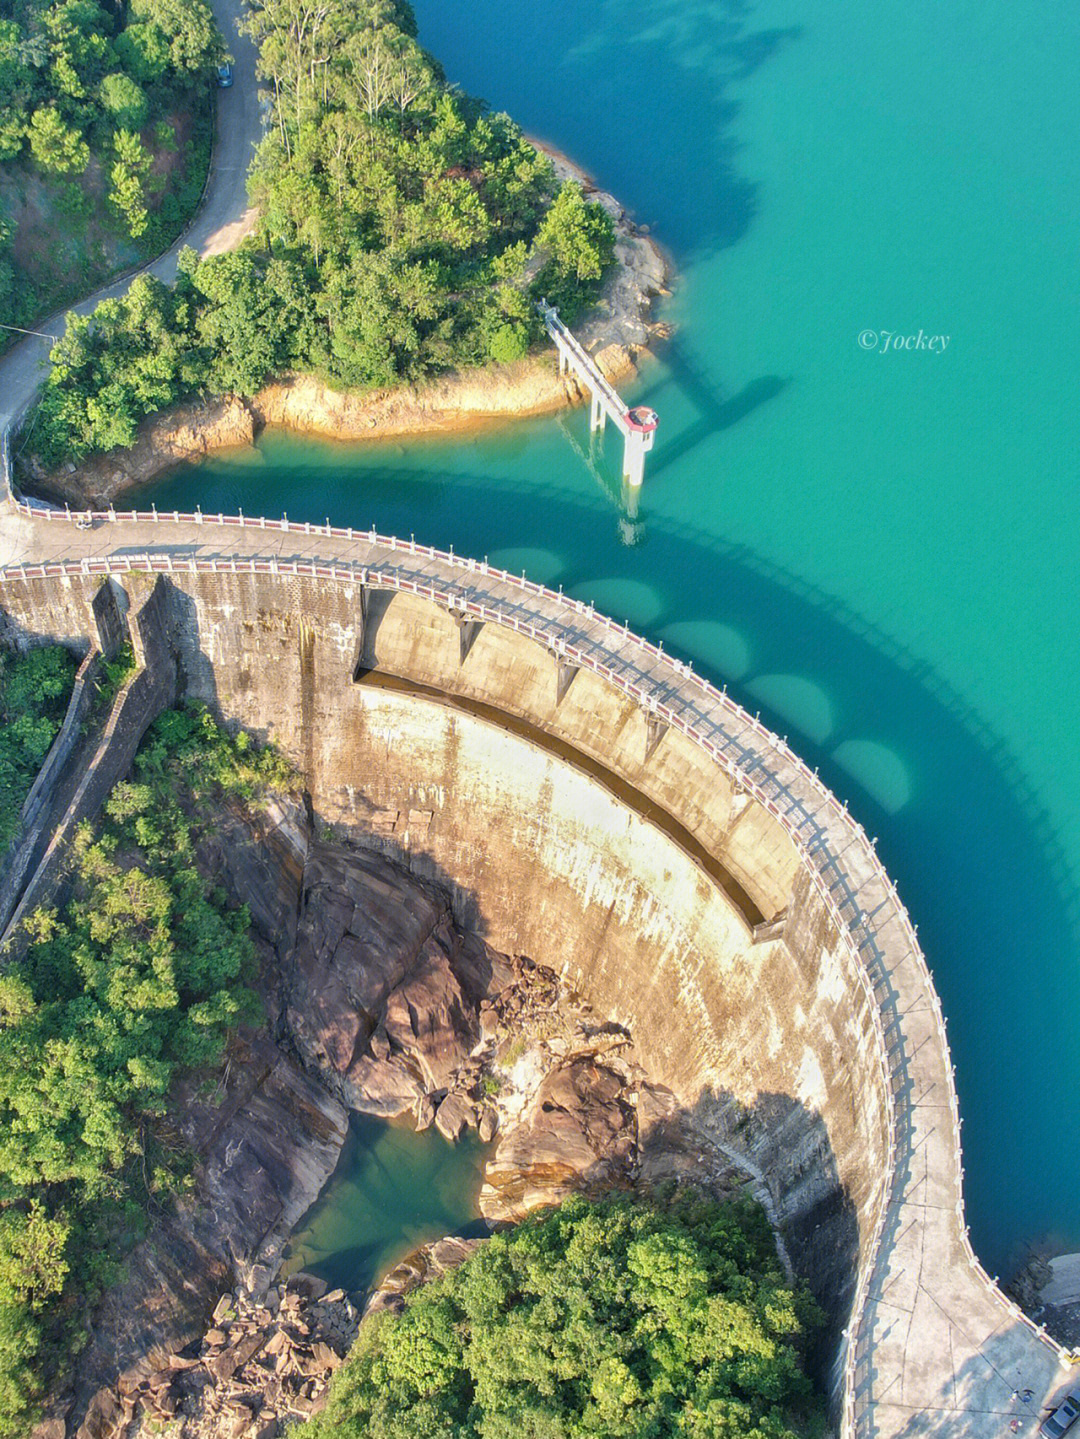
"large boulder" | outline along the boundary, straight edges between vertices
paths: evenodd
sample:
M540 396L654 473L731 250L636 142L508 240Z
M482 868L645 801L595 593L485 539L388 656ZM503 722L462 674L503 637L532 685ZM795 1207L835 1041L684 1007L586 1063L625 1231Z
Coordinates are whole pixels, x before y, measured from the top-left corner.
M445 899L381 856L316 844L307 859L295 949L286 967L286 1026L304 1062L352 1109L389 1118L419 1107L426 1096L443 1096L451 1087L479 1037L478 1005L492 965L480 940L464 938L456 928Z
M435 1279L464 1262L484 1241L480 1239L468 1239L452 1236L422 1246L410 1254L391 1269L372 1292L364 1308L362 1318L385 1312L399 1312L403 1309L405 1297L423 1284Z
M494 1158L488 1163L479 1202L482 1214L488 1221L517 1221L536 1208L557 1204L574 1192L598 1192L631 1180L635 1164L637 1130L633 1096L620 1072L589 1057L575 1058L547 1074L519 1122L501 1136Z

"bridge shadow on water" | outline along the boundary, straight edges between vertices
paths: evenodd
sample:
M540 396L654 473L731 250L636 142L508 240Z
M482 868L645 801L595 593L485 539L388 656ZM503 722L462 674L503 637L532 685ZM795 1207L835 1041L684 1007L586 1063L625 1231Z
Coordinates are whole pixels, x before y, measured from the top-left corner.
M621 546L615 527L597 523L601 507L541 484L460 473L441 487L424 480L425 512L404 501L418 539L482 557L491 541L491 511L497 508L501 553L538 557L532 576L588 600L690 660L792 742L864 823L916 921L948 1019L963 1117L969 1215L977 1250L993 1274L1022 1259L1018 1244L1051 1229L1080 1240L1080 1177L1080 1158L1061 1151L1058 1121L1046 1096L1080 1090L1080 1053L1071 1042L1070 1017L1077 1007L1072 959L1080 933L1080 906L1073 872L1039 797L1009 747L930 667L829 595L768 564L745 548L715 541L645 511L641 549ZM381 529L403 528L394 513L402 495L400 472L364 467L366 520L376 511ZM586 558L566 558L558 536L586 529L594 538ZM1060 1182L1051 1192L1048 1164L1055 1153ZM302 500L294 497L289 510L303 519Z
M725 396L695 361L676 335L661 351L663 363L682 399L688 402L694 417L673 436L664 435L664 442L647 463L647 474L650 482L681 461L699 445L743 420L761 406L767 404L783 392L791 382L790 378L767 374L749 382L734 394Z
M334 514L364 527L376 516L379 527L482 558L497 530L500 548L491 558L588 601L688 659L791 741L865 824L917 925L948 1020L961 1106L972 1240L990 1272L1004 1275L1023 1259L1022 1244L1053 1232L1066 1247L1080 1247L1080 1156L1060 1144L1060 1121L1048 1096L1080 1091L1080 1050L1072 1043L1070 1019L1080 1005L1080 979L1073 959L1080 945L1080 905L1073 870L1042 802L1010 748L925 662L830 596L754 554L648 512L648 480L635 548L626 548L607 502L531 479L514 481L512 454L500 456L501 477L459 472L442 482L395 466L392 455L335 480ZM328 490L313 477L309 515L294 482L287 505L292 518L323 520ZM211 475L205 508L236 508L236 471L220 482ZM246 507L274 510L260 466L245 472L260 498L239 495ZM192 490L192 473L154 489L163 506L172 482ZM1059 1179L1050 1184L1051 1156Z

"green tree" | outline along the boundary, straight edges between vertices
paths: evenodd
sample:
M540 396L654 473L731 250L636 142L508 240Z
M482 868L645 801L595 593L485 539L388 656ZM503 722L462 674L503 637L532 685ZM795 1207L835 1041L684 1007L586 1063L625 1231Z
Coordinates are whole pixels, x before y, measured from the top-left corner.
M69 1267L66 1257L66 1248L72 1227L66 1216L48 1217L40 1200L31 1200L25 1209L9 1209L0 1215L0 1305L21 1304L36 1313L43 1309L50 1298L62 1291Z
M541 337L531 300L542 292L571 320L593 299L613 252L611 219L572 185L557 190L552 166L506 117L449 87L415 40L415 22L403 0L255 0L244 26L260 41L259 73L267 84L272 116L249 175L249 192L260 217L254 243L239 255L184 265L165 327L123 334L117 320L132 313L101 306L77 363L59 367L28 426L31 446L48 466L132 438L142 416L191 392L252 394L271 376L292 368L312 368L331 382L354 387L388 386L457 366L517 360ZM130 21L112 45L125 73L143 82L151 103L158 78L213 59L209 21L198 0L133 0ZM149 176L133 132L121 128L110 201L133 235L149 235ZM118 114L134 97L126 85L104 88Z
M145 91L128 74L116 72L106 76L101 83L100 91L102 104L122 131L139 131L146 122L150 109Z
M46 172L59 174L82 174L89 161L89 148L77 129L65 124L56 108L51 106L33 111L28 131L30 147L34 157Z
M145 26L148 33L140 37L143 51L156 66L159 57L167 57L165 63L177 73L190 76L209 75L224 56L224 46L209 6L202 0L131 0L130 13L136 23Z
M586 202L581 186L575 182L567 182L561 187L546 214L537 234L536 246L550 257L535 281L534 291L560 307L565 319L573 320L592 296L603 274L614 260L614 228L611 218L600 204Z
M820 1430L821 1406L803 1367L803 1354L821 1319L807 1293L787 1286L764 1213L749 1200L721 1205L687 1190L646 1205L623 1198L591 1203L579 1198L490 1239L461 1268L411 1295L402 1314L366 1323L346 1365L334 1379L328 1406L307 1425L310 1439L408 1439L420 1435L476 1439L570 1439L686 1435L705 1439L786 1439Z
M210 303L202 305L196 327L201 342L210 356L207 382L214 393L254 394L278 368L287 350L282 319L263 280L263 269L256 257L247 251L215 257L199 265L192 276L195 291Z
M114 147L117 157L110 171L109 202L126 223L129 232L134 239L145 231L148 221L145 192L145 182L151 166L151 156L136 133L121 129L114 134Z
M0 655L0 853L17 830L20 811L42 761L61 723L74 677L74 666L70 653L59 647L35 648L24 656Z

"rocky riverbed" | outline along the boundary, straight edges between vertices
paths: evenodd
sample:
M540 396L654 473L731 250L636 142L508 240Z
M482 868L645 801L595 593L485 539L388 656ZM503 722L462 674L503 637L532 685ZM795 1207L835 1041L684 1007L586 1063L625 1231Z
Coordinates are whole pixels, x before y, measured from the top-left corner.
M133 1423L171 1421L187 1439L269 1439L275 1425L311 1412L353 1336L360 1312L398 1307L408 1290L467 1256L475 1242L449 1239L419 1251L391 1271L374 1295L322 1295L320 1281L301 1276L280 1287L275 1280L290 1232L334 1170L346 1134L349 1110L436 1126L450 1142L470 1127L493 1144L479 1207L490 1223L512 1222L575 1191L596 1193L672 1177L707 1179L719 1190L739 1184L718 1153L710 1161L670 1092L643 1072L629 1031L598 1016L549 969L528 957L502 955L455 922L446 896L385 856L318 839L302 802L278 798L252 823L225 812L198 857L203 870L221 879L250 910L262 959L260 985L268 1027L239 1035L212 1087L191 1079L173 1097L174 1136L197 1156L196 1193L162 1218L129 1258L125 1277L100 1308L71 1389L51 1409L48 1439L75 1432L81 1439L130 1439Z

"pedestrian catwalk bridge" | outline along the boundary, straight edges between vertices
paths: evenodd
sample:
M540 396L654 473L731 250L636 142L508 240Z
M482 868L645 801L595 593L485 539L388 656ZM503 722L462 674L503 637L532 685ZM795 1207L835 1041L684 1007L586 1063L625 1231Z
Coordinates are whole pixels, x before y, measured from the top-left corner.
M835 1397L843 1434L868 1439L930 1434L992 1439L1012 1432L1035 1436L1041 1408L1067 1380L1066 1356L1005 1297L972 1252L964 1222L960 1126L945 1024L914 928L865 831L787 744L681 661L578 601L487 564L371 532L238 516L111 511L79 517L7 499L0 517L0 606L21 633L62 638L105 582L138 596L163 585L195 611L209 656L248 635L295 615L303 654L296 685L317 684L303 617L326 603L319 633L362 666L379 594L403 606L402 655L426 633L460 635L445 674L486 663L484 645L502 644L501 653L550 665L554 713L574 695L618 707L619 733L641 735L636 784L662 786L664 763L694 770L736 816L750 815L776 868L781 847L792 853L792 909L761 900L765 921L746 931L747 964L785 942L808 973L815 966L839 975L836 1004L856 1041L821 1044L818 1060L846 1098L823 1114L838 1173L858 1221L836 1334ZM775 1180L761 1163L782 1222L806 1176L789 1179L778 1159ZM708 794L697 818L685 822L708 840ZM293 673L282 668L272 683L284 693ZM781 1051L775 1065L799 1064ZM355 616L356 635L340 638ZM814 1236L800 1229L810 1253Z
M635 499L630 508L636 512L636 494L643 483L645 454L652 450L659 417L646 406L628 407L602 373L595 361L560 318L556 309L542 301L537 307L548 334L557 351L560 375L570 370L590 397L590 433L603 430L609 417L624 438L623 478Z

